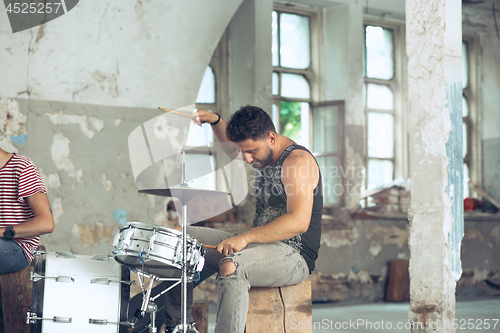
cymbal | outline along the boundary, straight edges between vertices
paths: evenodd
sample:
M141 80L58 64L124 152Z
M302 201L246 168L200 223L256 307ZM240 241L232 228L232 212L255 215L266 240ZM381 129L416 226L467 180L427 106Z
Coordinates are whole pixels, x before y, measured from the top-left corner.
M219 191L198 189L194 189L187 186L180 186L180 187L160 189L145 189L139 190L139 194L140 193L157 196L169 197L173 197L182 200L197 198L206 197L215 197L228 196L230 193Z

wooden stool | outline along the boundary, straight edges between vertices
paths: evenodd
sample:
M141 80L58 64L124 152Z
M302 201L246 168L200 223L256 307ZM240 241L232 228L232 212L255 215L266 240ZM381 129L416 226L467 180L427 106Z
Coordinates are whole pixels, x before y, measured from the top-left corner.
M3 316L0 317L0 332L5 333L30 333L30 325L26 324L27 313L32 301L32 287L33 283L30 279L30 273L33 267L29 266L21 271L0 275L0 292Z
M249 308L246 323L246 333L281 333L288 332L300 326L305 327L308 323L312 323L312 312L311 285L311 281L305 281L300 284L291 286L275 288L251 288L249 294ZM301 329L300 332L312 333L312 329Z
M193 320L194 320L196 324L195 326L200 333L207 333L208 331L208 318L209 306L208 302L193 302L192 311Z

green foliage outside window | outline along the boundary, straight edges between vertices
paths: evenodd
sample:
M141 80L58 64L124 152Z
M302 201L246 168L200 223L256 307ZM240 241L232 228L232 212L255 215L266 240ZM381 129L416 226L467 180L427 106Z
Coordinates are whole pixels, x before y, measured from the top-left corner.
M281 101L280 122L281 134L297 142L300 138L301 124L301 102L295 102Z

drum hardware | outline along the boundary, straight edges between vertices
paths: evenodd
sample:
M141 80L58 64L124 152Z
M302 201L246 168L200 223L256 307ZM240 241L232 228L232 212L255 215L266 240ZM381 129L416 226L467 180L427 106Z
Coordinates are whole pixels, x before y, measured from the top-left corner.
M150 316L149 333L156 333L157 329L155 325L156 321L156 312L158 311L158 307L154 301L159 297L163 295L182 282L177 278L160 278L154 275L148 274L141 272L135 272L143 277L138 279L143 293L143 302L140 309L138 309L136 313L136 317L141 318L148 312ZM177 282L167 288L157 295L151 298L151 292L155 281L175 281ZM144 288L143 279L145 277L149 278L149 285L146 291Z
M105 325L109 324L116 325L127 326L133 328L135 324L131 322L126 321L122 322L113 322L109 321L106 319L94 319L90 318L89 320L89 324Z
M75 281L76 280L72 277L68 276L43 276L37 273L31 272L30 273L30 280L34 282L37 282L43 279L55 279L56 282L69 283L74 283Z
M230 193L216 191L193 189L187 186L185 164L185 151L183 151L182 172L182 182L179 187L168 189L148 189L140 190L139 193L169 197L175 197L181 201L182 209L182 221L181 225L182 229L182 267L181 282L182 286L181 291L181 313L182 323L175 328L174 332L187 332L191 325L187 325L187 294L188 272L187 257L188 253L187 248L187 235L186 231L187 225L187 205L192 198L202 197L226 196ZM156 332L156 328L154 326L150 328L150 332ZM151 325L155 325L153 321Z
M91 258L91 260L106 261L111 260L112 256L109 255L105 253L96 253L98 254L94 254Z
M69 317L63 317L55 316L52 318L45 318L37 317L36 313L30 311L30 308L27 313L27 319L26 323L29 324L34 324L39 320L48 320L52 321L56 323L71 323L73 318Z
M49 254L55 253L56 254L58 258L65 258L70 259L75 258L75 255L73 253L65 251L55 251L57 252L51 251L34 251L34 255Z
M105 285L109 285L111 283L121 283L129 285L135 285L135 281L134 280L130 281L126 281L112 280L108 278L94 278L96 279L92 279L90 283L93 284Z

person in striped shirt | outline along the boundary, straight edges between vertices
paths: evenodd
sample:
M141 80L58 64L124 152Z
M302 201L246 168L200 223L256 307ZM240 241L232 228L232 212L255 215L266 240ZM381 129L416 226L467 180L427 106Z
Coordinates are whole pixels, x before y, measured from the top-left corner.
M19 271L27 267L34 258L34 250L39 246L40 235L54 232L54 223L52 214L44 185L36 168L29 158L18 154L9 153L0 148L0 274L4 274Z

